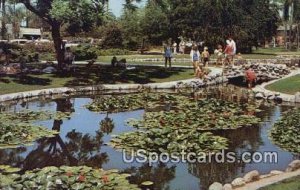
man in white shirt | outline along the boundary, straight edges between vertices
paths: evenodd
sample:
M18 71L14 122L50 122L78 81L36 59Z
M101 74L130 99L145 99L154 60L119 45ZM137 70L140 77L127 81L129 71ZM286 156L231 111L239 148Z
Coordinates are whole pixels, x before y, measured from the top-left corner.
M236 55L236 44L234 40L230 37L229 40L230 40L230 44L233 49L233 56Z

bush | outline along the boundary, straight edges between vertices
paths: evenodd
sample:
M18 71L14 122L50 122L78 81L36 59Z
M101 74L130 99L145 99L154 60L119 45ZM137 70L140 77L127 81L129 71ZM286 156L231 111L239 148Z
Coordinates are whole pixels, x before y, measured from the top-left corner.
M98 50L98 56L108 56L123 55L129 55L132 53L129 50L125 49L104 49L106 50L102 49L104 50Z
M36 44L32 43L28 43L23 46L24 47L22 48L30 53L55 53L55 51L53 43L40 43Z
M86 46L78 46L73 48L72 47L72 51L73 51L75 56L75 60L78 61L88 60L97 59L98 55L97 57L97 51L98 51L96 47Z

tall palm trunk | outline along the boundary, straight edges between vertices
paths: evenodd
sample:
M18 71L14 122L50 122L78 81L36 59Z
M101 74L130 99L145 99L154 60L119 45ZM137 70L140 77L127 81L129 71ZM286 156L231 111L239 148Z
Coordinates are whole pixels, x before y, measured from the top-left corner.
M1 36L3 40L6 39L6 31L7 33L6 28L6 13L5 0L1 0L2 15L1 26Z

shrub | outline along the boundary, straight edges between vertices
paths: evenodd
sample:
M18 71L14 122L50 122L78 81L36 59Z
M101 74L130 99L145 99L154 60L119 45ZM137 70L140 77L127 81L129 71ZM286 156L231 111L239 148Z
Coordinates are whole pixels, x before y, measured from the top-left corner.
M23 49L29 52L30 53L54 53L55 51L53 43L40 43L36 44L32 43L28 43L23 46Z
M98 56L108 56L123 55L129 55L132 53L129 50L125 49L104 49L102 50L98 50Z
M86 46L78 46L73 48L72 49L73 53L74 51L75 59L76 61L89 60L93 59L97 59L97 51L98 51L96 47Z

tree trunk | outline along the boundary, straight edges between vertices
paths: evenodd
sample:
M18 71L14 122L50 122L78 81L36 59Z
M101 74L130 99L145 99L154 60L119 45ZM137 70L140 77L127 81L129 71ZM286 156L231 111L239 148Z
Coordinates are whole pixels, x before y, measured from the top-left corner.
M288 49L288 45L286 44L288 44L287 37L287 22L284 23L285 30L284 28L285 32L284 30L284 37L285 47L286 51Z
M61 37L60 28L61 28L60 25L61 24L56 23L52 24L51 33L52 31L52 36L56 53L56 57L58 65L58 70L61 71L62 71L64 64L64 49L63 42Z
M2 13L1 28L1 36L4 41L6 38L6 13L5 0L2 0L1 3Z
M299 31L300 33L299 28L299 22L297 25L297 49L299 50L300 46L299 39L300 41L300 36Z

